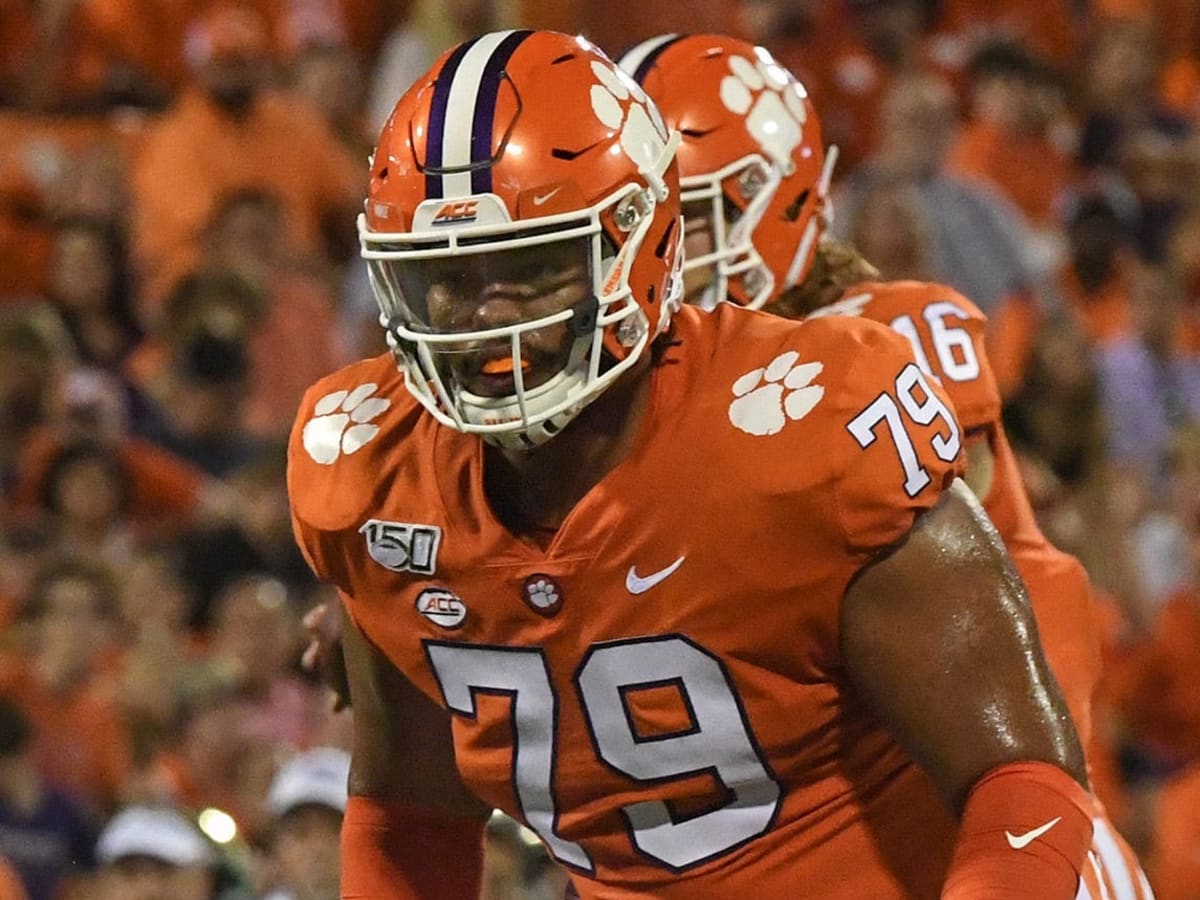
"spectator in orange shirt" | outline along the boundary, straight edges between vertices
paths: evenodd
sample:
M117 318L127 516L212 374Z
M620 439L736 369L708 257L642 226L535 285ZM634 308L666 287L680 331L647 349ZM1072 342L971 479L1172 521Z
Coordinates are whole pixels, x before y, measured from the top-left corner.
M349 152L364 160L371 153L372 143L364 112L364 82L361 62L346 45L335 43L310 43L299 49L288 63L288 78L291 94L314 108Z
M1018 206L1033 225L1054 228L1063 196L1071 183L1072 165L1068 155L1050 141L1048 131L1053 123L1044 98L1048 92L1047 75L1021 45L995 43L982 46L972 59L969 69L970 113L951 150L947 164L950 171L990 181Z
M166 302L159 335L143 343L129 365L140 388L152 399L159 416L148 422L139 435L212 477L221 478L256 457L263 441L245 431L245 411L254 376L251 343L264 318L266 301L262 291L230 271L191 276L179 282Z
M134 316L129 286L125 271L126 259L124 242L117 230L101 221L77 218L60 222L55 230L48 273L47 297L57 309L71 338L75 357L80 363L118 373L125 358L141 338L141 330Z
M136 129L88 117L53 117L0 108L0 301L20 301L44 295L56 223L78 217L101 221L117 230L124 230L128 220L127 147Z
M133 490L130 472L117 449L94 441L82 440L61 446L51 459L41 485L40 507L45 514L52 546L62 555L92 560L115 567L123 566L132 558L136 542L130 511Z
M180 58L182 29L198 0L77 0L73 2L35 2L12 0L0 4L0 21L13 20L8 29L0 28L0 39L7 36L9 95L28 108L70 112L103 110L116 105L162 106L184 73Z
M79 562L52 561L44 567L22 614L28 629L28 653L22 658L5 660L0 675L0 693L12 698L34 725L37 735L33 754L46 780L75 797L91 815L103 815L115 806L130 765L129 743L112 699L104 667L106 657L114 651L112 641L116 595L112 576L104 569Z
M243 423L251 434L263 438L285 439L297 407L309 383L348 362L340 350L336 303L329 266L291 241L286 226L286 210L278 194L264 189L245 189L223 198L206 230L205 267L214 272L235 272L261 293L265 306L261 319L248 335L250 370Z
M1200 697L1195 687L1200 681L1200 662L1195 649L1200 646L1200 600L1193 589L1180 592L1161 609L1148 635L1134 647L1115 679L1114 691L1123 720L1146 759L1145 767L1158 773L1175 771L1200 761Z
M966 61L984 44L998 40L1019 43L1040 60L1065 62L1075 57L1079 51L1084 30L1082 18L1076 11L1079 5L1069 0L941 0L935 29L941 40L956 42L956 54Z
M82 443L98 444L112 456L114 468L125 471L130 487L128 516L139 534L184 526L196 519L224 518L234 501L225 487L176 455L134 434L127 394L116 380L99 370L74 369L46 386L46 413L36 427L25 434L14 468L14 482L11 494L14 511L34 517L44 496L48 472L63 449Z
M289 232L305 251L343 254L353 243L352 223L364 192L359 159L346 151L318 115L302 103L270 89L267 60L269 38L264 21L250 8L219 4L189 28L188 57L195 70L197 82L149 132L133 166L134 206L134 252L146 323L156 322L158 307L175 280L195 266L204 229L221 197L239 189L256 186L278 192L287 210Z
M5 361L0 367L0 495L3 499L2 509L7 512L17 480L19 461L29 438L49 416L52 393L62 350L38 323L36 314L23 310L0 316L0 357Z
M47 783L39 771L32 751L36 735L29 720L9 698L0 697L0 858L9 862L32 900L55 900L75 896L91 865L94 824L87 822L77 804L59 790ZM0 900L11 900L10 887L0 873Z
M805 62L800 71L816 71L812 93L823 100L822 123L826 141L839 147L842 167L848 170L869 158L880 149L886 130L882 117L885 100L898 77L919 72L944 73L944 68L931 55L925 39L926 30L932 22L932 6L925 0L847 0L848 20L833 29L823 22L814 45L814 58Z
M1132 327L1130 300L1133 276L1138 264L1133 242L1134 214L1131 208L1132 199L1117 195L1091 194L1078 198L1068 216L1067 231L1070 257L1057 276L1057 288L1066 308L1076 320L1089 341L1094 344L1107 344L1129 333Z
M30 900L16 872L6 860L0 857L0 897L4 900Z

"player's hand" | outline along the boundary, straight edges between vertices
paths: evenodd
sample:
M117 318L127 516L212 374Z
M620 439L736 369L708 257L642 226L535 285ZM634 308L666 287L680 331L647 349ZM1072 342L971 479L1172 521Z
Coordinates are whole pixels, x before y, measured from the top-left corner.
M350 706L350 697L342 644L342 612L340 602L322 602L307 613L302 620L309 639L300 662L304 669L318 673L323 681L334 694L334 712L340 711Z

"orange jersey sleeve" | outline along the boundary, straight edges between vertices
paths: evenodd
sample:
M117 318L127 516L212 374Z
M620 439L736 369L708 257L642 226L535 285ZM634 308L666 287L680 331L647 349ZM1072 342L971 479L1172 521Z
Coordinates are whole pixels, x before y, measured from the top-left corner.
M846 436L827 452L842 464L833 493L835 516L850 547L873 552L900 538L919 512L930 507L950 481L963 473L962 434L949 394L922 370L905 341L886 329L858 327L818 320L810 323L820 343L826 340L823 330L851 332L843 340L853 341L853 356L846 362L843 393L833 399Z
M1030 593L1045 652L1085 743L1091 731L1090 706L1100 671L1099 642L1090 582L1079 561L1055 549L1040 533L1021 483L1012 451L999 425L1001 401L999 391L988 361L985 344L986 317L974 304L951 288L912 281L862 284L848 291L846 299L828 309L870 318L885 324L908 338L923 369L935 378L951 399L966 431L992 427L991 444L995 458L995 477L984 506L1001 534Z
M999 390L985 350L986 317L971 301L953 289L943 285L912 281L863 283L848 290L843 300L819 311L815 315L859 315L887 325L908 339L917 361L925 372L935 377L949 396L964 428L969 432L999 421L1001 402Z

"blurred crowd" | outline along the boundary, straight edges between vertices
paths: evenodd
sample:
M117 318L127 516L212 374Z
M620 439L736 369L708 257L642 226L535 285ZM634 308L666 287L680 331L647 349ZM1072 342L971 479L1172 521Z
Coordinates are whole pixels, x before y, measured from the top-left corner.
M0 860L0 898L334 898L350 724L301 662L304 612L329 597L312 579L291 538L284 479L286 434L305 386L344 362L385 348L354 235L373 139L394 101L450 41L501 25L541 26L535 7L482 0L0 0ZM1200 4L1192 0L724 0L697 19L678 3L676 28L725 30L767 46L806 83L840 156L834 191L835 231L855 242L886 276L947 282L989 313L992 359L1004 391L1006 421L1046 534L1083 560L1097 585L1106 638L1093 776L1111 815L1144 857L1162 900L1200 897L1200 49ZM498 818L489 832L489 900L556 895L544 855L515 824Z

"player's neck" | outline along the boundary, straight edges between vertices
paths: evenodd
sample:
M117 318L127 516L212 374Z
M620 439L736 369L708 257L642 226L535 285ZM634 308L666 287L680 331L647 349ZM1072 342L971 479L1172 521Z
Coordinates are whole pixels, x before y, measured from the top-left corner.
M513 534L532 536L559 527L576 504L628 455L643 422L649 405L652 381L648 356L581 412L563 432L533 450L508 450L488 447L484 469L485 491L495 514Z

